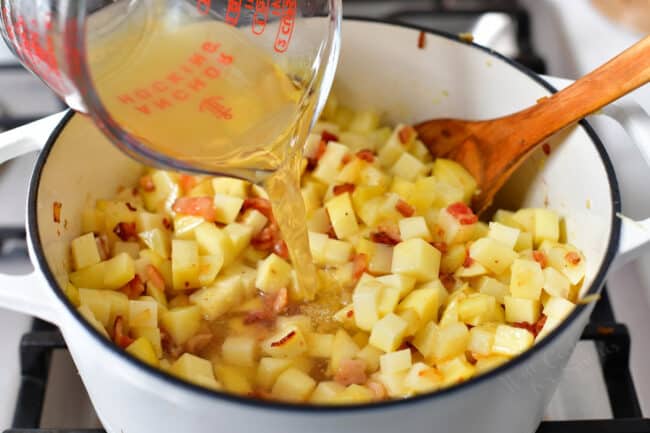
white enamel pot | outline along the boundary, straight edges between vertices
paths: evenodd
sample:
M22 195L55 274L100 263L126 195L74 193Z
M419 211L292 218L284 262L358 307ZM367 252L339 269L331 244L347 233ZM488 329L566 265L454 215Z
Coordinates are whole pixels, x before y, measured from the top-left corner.
M455 387L412 399L358 407L326 408L267 403L206 390L172 378L131 358L93 330L67 301L58 284L66 282L67 243L79 233L81 208L96 198L110 197L120 185L132 185L138 177L141 167L114 148L86 117L70 113L45 119L0 136L0 162L30 150L43 148L32 177L27 207L27 234L34 273L24 276L0 276L0 305L40 317L59 326L102 423L109 433L212 433L216 431L286 433L360 432L387 433L475 432L526 433L535 430L590 313L592 305L579 305L566 321L548 337L521 356L491 372ZM523 108L555 90L546 81L488 50L460 41L449 35L426 33L426 48L418 48L419 29L362 20L347 20L343 27L342 55L336 86L352 107L380 107L393 122L408 122L438 117L491 118ZM551 155L535 154L516 174L498 199L507 207L548 205L565 217L567 239L585 252L588 265L583 294L598 294L615 259L624 260L639 252L650 240L649 221L635 222L617 217L620 207L616 177L603 146L585 121L551 139ZM650 123L646 115L632 106L610 109L649 155ZM60 223L53 222L53 202L62 203Z

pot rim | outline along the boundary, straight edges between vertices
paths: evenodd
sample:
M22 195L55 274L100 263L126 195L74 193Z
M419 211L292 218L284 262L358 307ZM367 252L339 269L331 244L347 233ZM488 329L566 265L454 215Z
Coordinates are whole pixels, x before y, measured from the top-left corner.
M95 340L106 349L146 374L198 396L211 398L233 404L242 404L252 408L276 411L322 414L329 413L342 413L349 414L399 408L405 405L432 402L473 388L478 385L504 374L524 364L527 360L540 352L560 336L588 307L584 304L578 304L566 319L545 338L531 348L509 361L490 371L475 377L463 383L429 393L398 400L391 400L369 404L333 406L298 404L260 400L208 389L182 380L149 365L128 354L96 331L81 315L64 294L49 266L45 257L37 225L37 205L40 180L49 155L59 136L75 113L70 109L51 134L37 160L29 185L27 221L29 235L38 267L58 298L65 307ZM616 216L621 210L620 192L613 166L604 146L588 122L583 119L578 123L585 131L598 152L608 177L612 202L611 231L605 256L587 294L597 294L604 283L607 272L617 253L621 226L621 220ZM416 25L390 22L386 20L362 17L345 17L344 22L362 22L410 29L451 40L459 44L466 45L489 54L495 59L515 68L552 93L558 92L554 87L538 75L524 66L490 49L471 42L462 41L455 35L443 31L427 29Z

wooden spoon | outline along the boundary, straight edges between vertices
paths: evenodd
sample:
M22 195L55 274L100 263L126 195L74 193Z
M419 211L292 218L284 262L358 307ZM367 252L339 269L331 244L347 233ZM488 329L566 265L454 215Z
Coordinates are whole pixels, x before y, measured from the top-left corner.
M477 180L479 192L473 197L472 208L478 213L484 211L491 203L496 193L516 169L532 151L554 133L590 114L644 84L650 81L650 37L649 35L605 64L578 80L568 87L550 96L538 100L537 104L521 111L496 119L477 121L454 119L437 119L426 121L414 126L421 140L429 149L434 156L452 159L464 166Z

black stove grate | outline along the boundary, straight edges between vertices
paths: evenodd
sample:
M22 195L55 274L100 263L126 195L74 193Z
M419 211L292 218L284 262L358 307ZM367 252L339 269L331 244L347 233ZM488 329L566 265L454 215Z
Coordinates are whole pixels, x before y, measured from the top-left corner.
M607 293L604 289L603 295L597 304L591 317L591 321L582 334L582 340L595 341L614 419L604 420L550 421L542 422L536 433L650 433L650 419L644 419L641 410L629 367L630 337L626 326L615 322ZM58 330L52 325L35 320L32 331L23 336L20 346L20 352L22 380L13 422L14 428L4 433L104 433L104 430L82 430L38 429L44 401L51 355L55 349L65 349L66 345Z

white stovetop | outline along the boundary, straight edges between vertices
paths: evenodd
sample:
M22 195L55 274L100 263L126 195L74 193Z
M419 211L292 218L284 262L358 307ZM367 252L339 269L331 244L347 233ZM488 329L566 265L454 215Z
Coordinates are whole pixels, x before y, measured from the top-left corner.
M589 0L521 0L533 13L533 30L536 48L547 63L549 75L576 78L597 66L641 37L611 24L589 7ZM650 352L650 339L646 330L650 329L650 256L609 275L608 283L613 305L618 320L629 325L632 336L632 369L644 414L650 413L650 369L646 361L646 354ZM615 164L622 191L624 214L635 217L650 216L650 202L645 191L650 182L650 169L646 167L622 130L612 122L604 119L592 119L592 123L605 144ZM586 407L575 406L575 402L585 398L590 393L604 394L602 378L593 376L596 359L595 351L586 343L581 343L573 356L562 383L549 408L553 418L594 418L612 416L607 405L601 399ZM18 347L20 337L29 327L31 318L0 310L0 390L0 431L10 426L19 382ZM0 260L0 272L25 273L30 267L21 257ZM650 112L650 87L635 91L633 96ZM0 200L8 193L14 195L18 181L3 185L0 175ZM7 59L7 53L0 42L0 64ZM34 159L26 158L16 165L29 166ZM11 215L11 220L19 220L23 217L20 212ZM0 217L2 222L6 207L3 207Z

